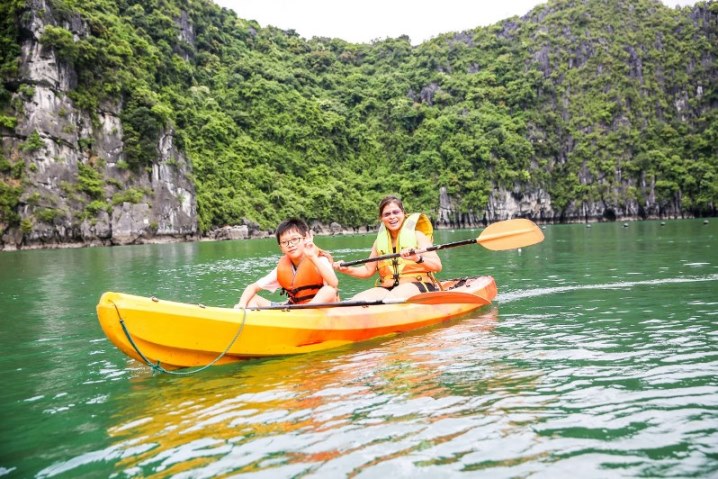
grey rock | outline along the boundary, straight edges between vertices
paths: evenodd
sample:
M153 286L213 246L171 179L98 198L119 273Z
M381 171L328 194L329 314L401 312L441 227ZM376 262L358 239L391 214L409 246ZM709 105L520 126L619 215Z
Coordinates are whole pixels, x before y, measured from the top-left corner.
M238 226L226 226L216 230L214 237L217 240L241 240L249 238L249 231L247 225L240 225Z
M111 221L112 237L111 235L112 243L118 245L125 245L135 243L140 237L149 236L153 225L151 223L150 208L147 203L133 204L125 202L120 206L113 209Z

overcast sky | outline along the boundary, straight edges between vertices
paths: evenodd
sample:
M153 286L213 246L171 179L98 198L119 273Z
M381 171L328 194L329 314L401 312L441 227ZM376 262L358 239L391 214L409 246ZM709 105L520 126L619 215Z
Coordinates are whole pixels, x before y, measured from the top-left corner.
M523 15L536 5L543 4L545 0L362 0L355 1L343 0L214 0L217 4L232 9L242 18L256 21L263 27L270 25L286 30L293 29L301 36L308 39L314 36L340 38L353 43L368 43L376 39L395 38L403 34L409 35L414 46L441 33L461 31L492 24L515 15ZM693 5L697 0L661 0L667 5Z

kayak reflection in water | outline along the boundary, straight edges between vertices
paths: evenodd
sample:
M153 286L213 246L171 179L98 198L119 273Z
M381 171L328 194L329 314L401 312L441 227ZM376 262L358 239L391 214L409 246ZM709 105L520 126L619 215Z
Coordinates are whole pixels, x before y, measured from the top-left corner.
M406 214L402 201L397 196L385 196L379 204L379 217L381 224L370 254L369 259L393 253L400 253L401 257L368 262L360 266L344 266L339 262L332 263L335 270L356 278L371 278L376 272L380 275L375 287L357 294L351 299L358 301L372 301L388 299L402 299L419 293L439 290L438 283L433 274L442 270L442 262L435 251L419 253L415 252L432 246L433 236L433 228L428 217L422 213Z
M288 304L329 303L338 301L338 279L332 267L331 255L317 247L313 242L313 235L304 221L297 218L290 218L280 223L276 230L277 243L284 254L280 259L278 265L267 275L246 287L238 302L234 307L238 309L250 307L270 307L273 303L257 294L261 289L273 292L280 288L288 295Z

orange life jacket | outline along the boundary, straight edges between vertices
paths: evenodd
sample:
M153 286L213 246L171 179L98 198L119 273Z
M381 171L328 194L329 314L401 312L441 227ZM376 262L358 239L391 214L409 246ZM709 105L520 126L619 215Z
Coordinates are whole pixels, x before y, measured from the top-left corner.
M289 304L299 304L309 302L324 285L324 280L318 269L308 258L303 258L300 262L296 269L288 256L284 255L279 261L277 268L277 278L279 283L289 298ZM331 254L319 249L319 256L326 257L332 262Z

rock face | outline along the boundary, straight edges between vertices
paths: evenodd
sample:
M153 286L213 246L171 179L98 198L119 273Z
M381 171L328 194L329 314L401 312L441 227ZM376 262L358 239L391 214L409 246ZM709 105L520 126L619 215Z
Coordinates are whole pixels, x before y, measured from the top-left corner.
M122 103L102 105L99 110L90 112L78 109L68 95L77 85L77 75L72 66L59 60L54 50L42 45L39 40L47 25L61 26L79 38L87 34L88 28L79 17L58 23L49 4L43 0L32 0L30 11L24 17L19 87L12 99L18 121L14 129L0 127L2 152L12 171L20 171L23 185L17 207L19 221L10 222L0 217L0 249L51 247L75 243L94 245L128 244L167 239L193 239L198 233L195 188L189 179L190 167L183 153L174 144L174 133L170 128L162 132L157 145L156 156L147 175L128 171L123 155L123 127L120 118ZM9 185L19 185L20 177L6 179ZM194 36L188 26L184 31L190 40Z
M436 226L440 228L457 228L485 226L492 222L516 218L528 218L541 223L595 221L599 220L613 221L617 219L634 219L683 218L686 214L678 204L660 204L656 201L655 184L643 182L635 187L644 193L645 203L640 203L636 200L619 202L610 198L626 197L617 193L592 201L573 202L562 210L555 207L549 194L543 189L518 185L510 191L503 188L495 188L489 196L487 207L480 211L460 212L455 205L459 203L456 198L451 198L443 186L439 191L439 209L436 219Z

